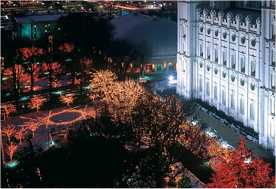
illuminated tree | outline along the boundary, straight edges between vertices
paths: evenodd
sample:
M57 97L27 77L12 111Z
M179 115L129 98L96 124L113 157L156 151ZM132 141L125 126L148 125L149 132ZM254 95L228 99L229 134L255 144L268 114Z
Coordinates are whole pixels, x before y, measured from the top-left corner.
M13 143L10 143L8 146L8 151L9 157L12 162L13 158L13 157L16 151L17 147L17 145Z
M107 101L109 100L110 92L114 89L112 88L114 84L114 83L117 79L116 75L110 71L105 71L101 70L93 74L93 77L91 81L91 90L92 94L96 94L101 97L105 102L105 100Z
M3 130L1 131L2 133L3 134L7 136L7 137L10 144L11 138L11 137L15 132L16 131L14 127L9 126L1 129Z
M131 119L133 109L136 105L141 95L145 93L144 88L136 82L132 81L116 81L116 75L109 71L102 71L100 72L96 72L91 82L92 90L92 95L96 94L98 96L106 103L108 107L108 111L112 117L114 121L125 123L130 121Z
M15 111L16 113L16 109L14 105L9 103L7 104L3 104L1 107L2 111L3 109L4 120L10 116L10 114L14 113Z
M33 57L34 56L40 56L44 54L44 50L42 48L38 48L33 46L34 47L29 48L29 47L24 48L20 48L19 51L21 53L23 60L27 60Z
M94 94L90 94L89 97L90 100L94 102L95 101L97 96Z
M60 101L67 105L68 107L73 103L74 99L74 95L72 94L66 94L68 95L60 96Z
M4 69L3 72L3 76L7 77L11 77L13 73L12 68L2 68Z
M253 157L250 151L246 147L244 138L241 138L239 147L230 153L229 159L222 159L220 163L216 167L215 172L212 178L212 182L208 184L208 187L241 188L267 188L275 186L275 177L272 177L272 169L270 165L262 160L263 159Z
M57 88L61 86L61 82L59 80L56 80L52 81L52 86L53 88Z
M56 73L60 73L61 71L61 64L57 62L53 62L49 64L50 71L56 74Z
M145 135L149 136L153 145L157 145L161 147L162 150L165 155L170 158L168 151L168 147L169 147L176 142L180 133L179 126L183 121L184 117L183 111L182 104L179 100L177 100L175 96L166 97L163 99L157 96L156 96L149 93L142 96L139 100L139 104L135 108L133 112L133 125L136 135L137 139Z
M186 123L182 123L184 124L180 125L181 131L181 135L180 135L178 140L180 144L181 144L188 150L198 157L205 159L206 159L209 157L208 152L208 147L210 143L210 138L205 134L201 128L191 126Z
M40 95L34 95L31 99L29 103L29 107L32 109L36 109L37 113L38 111L44 103L45 102L45 98L44 98Z
M18 141L19 139L19 144L21 144L23 139L24 139L25 133L25 129L26 128L22 127L17 131L15 136Z
M70 43L66 42L62 44L58 47L59 50L65 53L71 53L74 49L75 48L73 43Z
M55 88L61 86L61 83L57 80L55 79L57 75L57 74L61 73L61 64L57 62L49 62L47 63L43 63L42 66L42 70L45 72L49 72L48 78L49 80L49 84L50 88L54 87ZM50 89L49 92L51 91Z
M137 82L131 81L125 81L121 82L118 82L114 83L112 92L110 91L108 103L109 107L109 112L114 120L123 123L130 122L132 118L132 113L134 108L137 104L140 98L144 93L145 92L143 87L138 84Z
M28 129L32 132L32 136L34 137L36 131L39 127L39 123L35 122L29 122L27 128Z
M75 76L74 81L74 85L80 85L81 83L81 79L77 79Z
M221 147L221 145L217 142L218 141L214 139L210 139L209 141L208 150L207 148L208 152L208 156L211 158L215 158L217 157L226 159L229 158L229 155L231 151L232 150Z
M49 71L49 67L48 63L44 62L44 64L43 62L41 67L43 72L48 72Z
M25 69L19 64L15 64L14 67L16 79L15 78L16 83L16 87L14 88L19 89L21 88L21 86L28 85L30 84L31 80L31 75L27 73Z

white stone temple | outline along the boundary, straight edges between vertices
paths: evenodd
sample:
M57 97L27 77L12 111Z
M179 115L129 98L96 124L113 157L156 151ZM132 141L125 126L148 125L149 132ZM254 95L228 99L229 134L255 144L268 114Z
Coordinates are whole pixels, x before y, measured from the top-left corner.
M275 38L276 32L275 1L237 1L233 2L227 1L224 2L220 1L203 2L195 1L180 1L178 4L178 36L177 69L177 93L188 99L201 99L242 123L247 127L254 129L259 134L259 143L268 148L276 152L275 142L276 122L276 67L275 69L276 59Z

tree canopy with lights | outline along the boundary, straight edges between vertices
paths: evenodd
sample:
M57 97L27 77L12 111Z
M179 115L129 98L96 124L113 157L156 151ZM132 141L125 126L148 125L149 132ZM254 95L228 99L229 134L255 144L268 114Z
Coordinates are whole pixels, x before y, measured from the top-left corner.
M208 187L239 188L269 188L275 186L275 177L272 177L272 169L270 165L261 159L252 156L252 154L246 147L244 138L241 138L239 147L232 152L227 159L223 159L216 165L215 173L212 178L212 182L208 184Z

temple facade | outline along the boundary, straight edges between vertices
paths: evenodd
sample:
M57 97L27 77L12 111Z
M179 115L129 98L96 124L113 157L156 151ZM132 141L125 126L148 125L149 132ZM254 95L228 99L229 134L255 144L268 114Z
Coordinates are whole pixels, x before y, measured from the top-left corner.
M275 14L275 1L268 1L252 2L248 1L230 2L213 1L209 2L189 1L180 1L178 4L178 19L177 76L177 93L188 99L199 99L211 105L224 112L238 121L242 122L244 126L254 129L258 134L260 144L276 152L275 142L276 122L276 70L275 65L276 61L275 36L276 21Z

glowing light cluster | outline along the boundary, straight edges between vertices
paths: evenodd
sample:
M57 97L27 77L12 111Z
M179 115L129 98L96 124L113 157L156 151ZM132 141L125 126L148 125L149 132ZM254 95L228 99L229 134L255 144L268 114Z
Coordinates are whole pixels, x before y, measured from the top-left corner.
M60 96L60 101L67 105L68 107L73 103L74 99L74 95L72 94L66 94L68 95L64 95Z
M137 103L141 95L145 93L144 88L134 81L128 80L130 81L117 81L116 75L110 71L98 71L93 75L93 79L91 81L91 94L90 99L95 101L96 96L100 97L102 101L108 105L108 110L111 114L114 121L128 122L131 118L131 114L133 109Z
M9 103L7 104L3 104L1 107L1 108L3 112L4 120L10 116L10 114L14 113L15 111L16 113L16 109L14 105Z
M36 109L37 113L38 111L44 103L46 101L45 97L44 99L41 95L34 95L31 99L29 103L29 107L32 109Z

